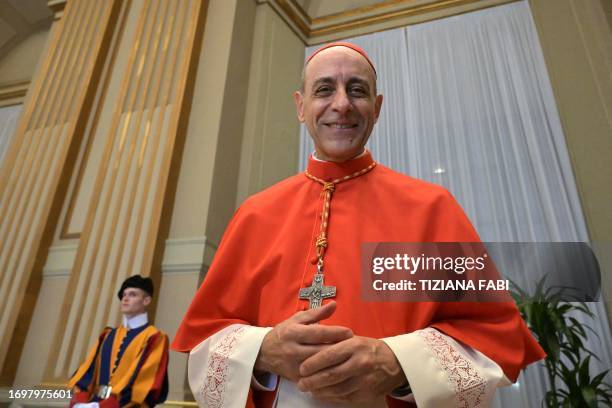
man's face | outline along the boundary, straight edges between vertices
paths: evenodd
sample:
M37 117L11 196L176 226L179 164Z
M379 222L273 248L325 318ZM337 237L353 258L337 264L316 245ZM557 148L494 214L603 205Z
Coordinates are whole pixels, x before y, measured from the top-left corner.
M121 299L121 312L128 317L132 317L145 312L147 307L151 303L151 298L146 292L141 289L137 288L127 288L123 291L123 295Z
M322 51L309 62L304 73L304 92L296 91L294 95L299 120L305 124L314 142L318 158L329 161L342 162L361 154L365 145L379 116L383 95L375 95L375 79L373 70L365 58L352 49L341 46L335 46Z

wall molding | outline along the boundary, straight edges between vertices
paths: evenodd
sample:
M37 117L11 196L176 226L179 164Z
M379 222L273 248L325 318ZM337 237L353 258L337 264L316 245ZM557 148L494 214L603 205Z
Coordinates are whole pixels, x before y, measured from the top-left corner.
M50 247L48 254L46 263L43 269L43 278L54 277L68 277L71 273L78 247L78 242L75 243L63 244Z
M30 81L31 80L27 79L22 80L7 82L0 84L0 107L15 105L24 103L25 97L28 89L30 85Z
M205 266L204 259L205 250L207 246L216 250L216 245L210 241L204 236L199 237L179 238L166 240L164 255L162 263L162 275L168 274L201 272ZM43 278L58 277L65 277L70 276L77 252L79 243L78 242L62 243L52 246L49 251L46 263L43 270Z
M335 40L433 20L483 9L519 0L389 0L379 3L338 12L332 14L313 17L295 0L259 0L258 5L268 3L302 40L307 45L313 45Z
M164 257L162 263L162 275L185 272L201 272L204 266L204 254L207 244L207 240L205 236L200 237L167 239L165 245Z

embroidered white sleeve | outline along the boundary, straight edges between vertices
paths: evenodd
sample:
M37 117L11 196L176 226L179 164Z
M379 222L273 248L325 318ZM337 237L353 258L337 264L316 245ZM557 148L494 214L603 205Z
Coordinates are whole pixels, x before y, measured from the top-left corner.
M471 347L464 345L432 328L427 328L412 333L383 339L395 354L407 378L413 393L408 398L412 397L420 408L439 407L486 407L490 405L496 388L510 384L502 370L495 362Z
M223 329L198 344L190 353L188 361L188 378L191 390L199 406L210 408L243 408L246 403L252 376L254 364L264 337L271 329L238 324L234 324Z

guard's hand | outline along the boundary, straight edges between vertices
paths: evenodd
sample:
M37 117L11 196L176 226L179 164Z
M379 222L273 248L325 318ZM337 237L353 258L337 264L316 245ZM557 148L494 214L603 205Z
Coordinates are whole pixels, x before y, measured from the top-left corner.
M351 330L345 327L314 324L331 316L336 311L336 302L332 301L319 308L298 312L288 319L280 323L264 337L255 365L255 371L268 372L282 376L294 382L299 381L299 366L306 359L335 343L351 338L353 334Z
M301 391L311 392L314 398L336 403L361 403L378 401L394 389L407 383L405 375L394 353L383 341L366 337L356 336L349 339L328 347L304 361L301 365L299 370L301 378L298 383L298 387Z

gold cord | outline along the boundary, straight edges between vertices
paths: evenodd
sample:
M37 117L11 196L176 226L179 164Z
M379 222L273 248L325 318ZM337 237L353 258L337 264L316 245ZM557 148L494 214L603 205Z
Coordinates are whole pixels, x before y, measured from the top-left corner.
M324 197L323 209L321 215L321 221L320 232L315 243L317 256L318 260L317 264L319 273L321 273L323 267L325 251L328 245L327 234L331 199L336 185L340 183L360 176L370 171L376 166L376 162L373 162L367 167L350 175L327 182L314 176L307 171L305 173L306 177L307 177L321 184L322 184Z

